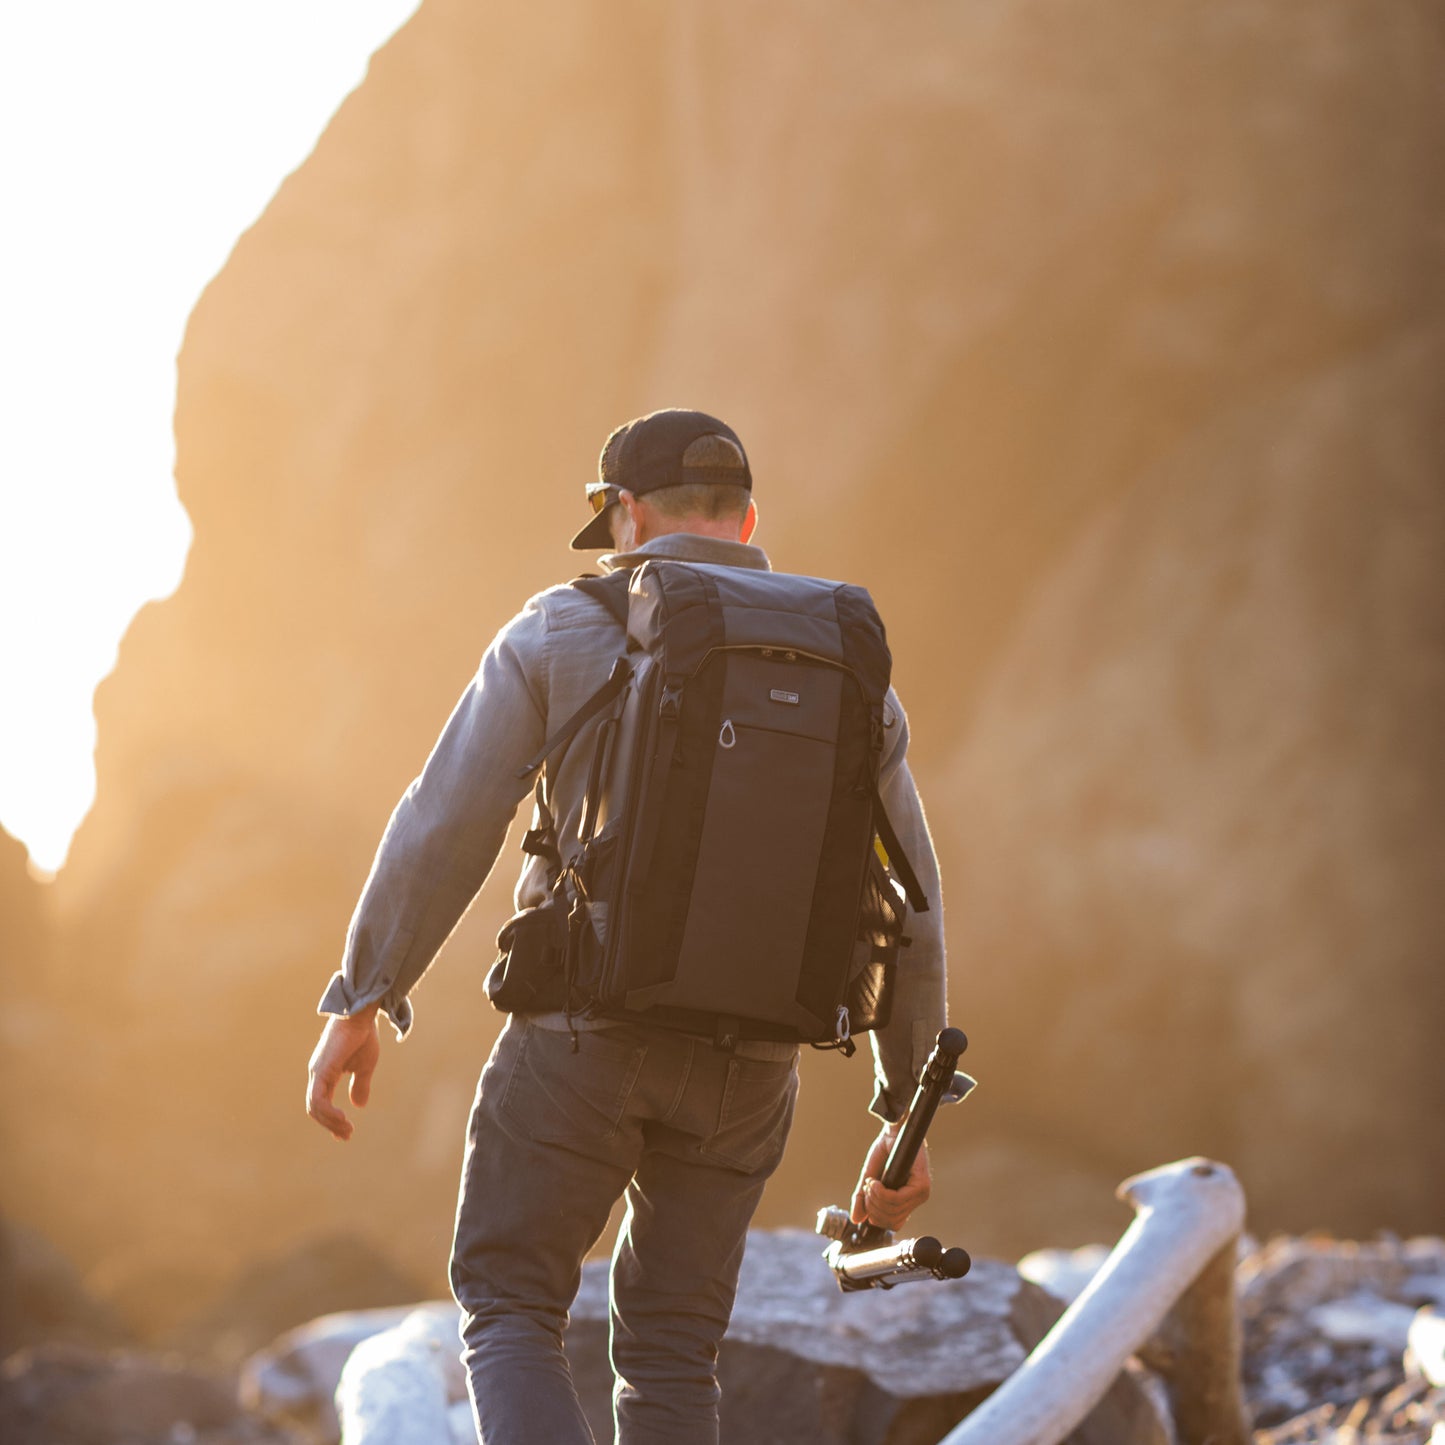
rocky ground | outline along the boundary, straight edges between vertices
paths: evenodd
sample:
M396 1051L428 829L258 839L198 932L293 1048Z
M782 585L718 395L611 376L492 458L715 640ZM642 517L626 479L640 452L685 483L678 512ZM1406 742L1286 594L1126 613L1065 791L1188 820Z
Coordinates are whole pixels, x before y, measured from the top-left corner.
M1241 1302L1245 1324L1245 1384L1256 1427L1256 1445L1438 1445L1445 1440L1445 1363L1438 1324L1445 1315L1445 1241L1431 1239L1356 1244L1323 1239L1277 1240L1246 1256L1240 1267Z
M1245 1389L1256 1430L1255 1445L1445 1445L1445 1240L1434 1238L1356 1243L1313 1237L1279 1239L1243 1250L1237 1279L1245 1332ZM42 1251L42 1279L13 1234L0 1283L0 1321L10 1348L0 1364L0 1439L7 1445L321 1445L317 1434L241 1406L232 1359L220 1359L199 1334L196 1349L164 1352L138 1338L123 1342L122 1326L89 1303L75 1281L59 1271L53 1251ZM232 1298L245 1301L252 1331L298 1324L295 1300L275 1293L276 1315L267 1322L262 1285L279 1274L269 1265ZM1075 1290L1092 1260L1081 1251L1072 1279ZM1063 1265L1056 1273L1062 1294L1072 1290ZM196 1318L214 1316L215 1302Z

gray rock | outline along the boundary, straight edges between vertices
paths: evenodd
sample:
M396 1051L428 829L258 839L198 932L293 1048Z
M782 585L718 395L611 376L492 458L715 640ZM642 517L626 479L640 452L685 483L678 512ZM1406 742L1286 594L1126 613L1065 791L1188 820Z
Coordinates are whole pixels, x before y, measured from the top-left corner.
M1018 1262L1019 1273L1066 1303L1071 1303L1084 1291L1110 1254L1109 1246L1094 1244L1072 1250L1048 1249L1033 1251Z
M1042 1291L1022 1280L1011 1265L980 1259L964 1281L843 1294L821 1262L819 1240L801 1231L750 1234L734 1314L720 1355L721 1440L750 1445L932 1445L1021 1363L1028 1351L1014 1316L1021 1299L1043 1298ZM567 1346L588 1420L603 1439L611 1429L611 1375L606 1363L607 1267L601 1262L586 1267Z
M454 1435L450 1410L465 1382L457 1351L457 1310L429 1307L416 1310L395 1327L362 1341L348 1358L335 1396L347 1439L379 1445L443 1445Z
M1333 1438L1332 1430L1347 1418L1360 1439L1379 1445L1420 1445L1430 1425L1445 1418L1445 1390L1435 1389L1424 1365L1429 1332L1418 1323L1431 1317L1419 1304L1430 1301L1445 1278L1445 1241L1426 1237L1406 1241L1384 1238L1366 1243L1313 1237L1272 1240L1241 1261L1238 1274L1246 1334L1245 1385L1260 1445L1292 1445Z
M340 1428L333 1397L343 1369L353 1350L365 1340L400 1325L412 1310L406 1307L355 1311L325 1315L284 1334L246 1361L240 1374L239 1395L245 1405L272 1420L298 1428L322 1440L339 1440Z
M746 1346L775 1349L785 1342L788 1354L820 1366L858 1372L900 1400L966 1393L996 1385L1021 1363L1027 1352L1011 1319L1017 1298L1035 1293L1010 1264L979 1259L965 1280L843 1294L821 1261L821 1241L802 1231L751 1232L740 1278L738 1296L726 1339L727 1347ZM605 1261L587 1265L572 1316L574 1322L607 1323L607 1274Z
M1307 1314L1306 1321L1314 1330L1332 1343L1344 1345L1377 1345L1393 1355L1402 1354L1406 1348L1415 1311L1409 1307L1386 1300L1370 1292L1358 1291L1340 1299L1317 1306Z

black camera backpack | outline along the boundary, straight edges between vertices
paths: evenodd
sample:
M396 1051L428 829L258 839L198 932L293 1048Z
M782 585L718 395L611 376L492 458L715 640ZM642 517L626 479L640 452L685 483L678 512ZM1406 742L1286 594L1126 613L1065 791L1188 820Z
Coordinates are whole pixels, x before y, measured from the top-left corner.
M627 628L628 646L606 685L554 734L520 775L526 775L601 713L578 839L557 840L538 785L539 822L523 845L553 863L551 903L511 921L499 941L505 952L520 932L545 941L546 969L560 980L499 1007L562 1007L575 1015L629 1017L709 1035L725 1046L737 1038L786 1039L851 1048L850 1037L883 1023L907 904L922 912L928 905L883 810L878 790L891 662L882 622L863 588L813 578L716 565L650 559L634 571L573 583L610 609Z

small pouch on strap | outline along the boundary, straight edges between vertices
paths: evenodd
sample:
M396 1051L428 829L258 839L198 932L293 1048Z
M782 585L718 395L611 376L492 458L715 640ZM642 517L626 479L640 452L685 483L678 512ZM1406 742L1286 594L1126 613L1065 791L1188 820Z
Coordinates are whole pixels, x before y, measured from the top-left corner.
M544 904L515 914L500 930L497 941L500 956L489 971L484 986L489 1001L500 1011L530 1013L564 1010L568 1001L565 968L568 923L566 911L557 900L549 898Z

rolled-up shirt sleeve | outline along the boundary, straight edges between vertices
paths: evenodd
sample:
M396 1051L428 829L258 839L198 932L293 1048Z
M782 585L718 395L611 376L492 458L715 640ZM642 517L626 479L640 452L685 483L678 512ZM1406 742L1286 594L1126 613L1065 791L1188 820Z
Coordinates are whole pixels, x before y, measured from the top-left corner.
M875 1091L869 1110L883 1120L896 1123L903 1115L940 1030L946 1025L947 970L940 874L923 807L907 761L908 722L897 695L890 691L886 705L894 720L885 732L885 754L880 780L880 794L885 811L928 902L927 912L908 914L904 932L911 941L900 949L889 1023L871 1035L875 1068Z
M392 813L349 926L341 968L333 976L317 1007L322 1014L348 1015L377 1002L401 1037L409 1030L414 1016L408 994L429 966L484 883L496 861L519 803L531 790L532 780L517 774L541 748L545 735L548 631L545 612L534 598L489 646L477 674L457 704L425 764Z

